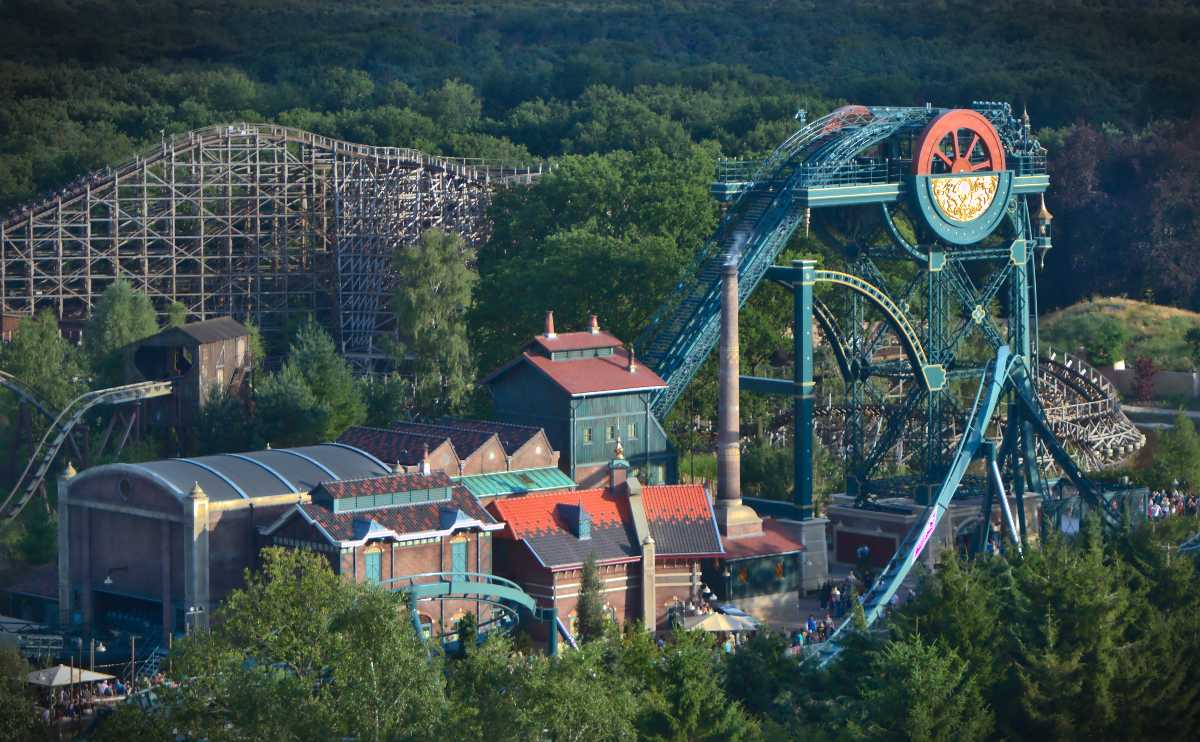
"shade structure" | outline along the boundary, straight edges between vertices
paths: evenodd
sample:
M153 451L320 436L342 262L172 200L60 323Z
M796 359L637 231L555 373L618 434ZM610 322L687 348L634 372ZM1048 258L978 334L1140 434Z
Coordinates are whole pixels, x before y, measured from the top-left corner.
M734 632L753 631L758 629L758 624L752 618L716 613L685 617L683 623L685 628L713 632Z
M31 672L27 676L27 682L31 684L46 687L54 687L67 686L82 683L102 681L114 678L112 675L70 667L61 664Z

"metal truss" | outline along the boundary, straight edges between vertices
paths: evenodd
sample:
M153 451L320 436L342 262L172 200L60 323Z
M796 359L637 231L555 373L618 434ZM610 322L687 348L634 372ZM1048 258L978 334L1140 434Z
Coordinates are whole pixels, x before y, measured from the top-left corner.
M430 156L415 150L355 144L268 123L208 127L163 141L161 146L120 165L91 174L39 202L18 209L0 221L0 312L23 316L48 308L68 325L84 321L107 286L119 275L150 296L160 313L173 301L184 303L192 320L227 315L257 323L268 336L284 331L294 319L311 314L333 333L347 357L363 368L383 359L383 341L396 327L386 299L396 283L389 257L432 227L447 229L476 245L489 234L485 209L496 187L536 178L543 166Z

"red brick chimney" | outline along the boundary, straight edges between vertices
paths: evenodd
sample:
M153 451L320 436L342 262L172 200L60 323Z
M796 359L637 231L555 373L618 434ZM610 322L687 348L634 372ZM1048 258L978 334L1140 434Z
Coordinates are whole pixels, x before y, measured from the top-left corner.
M629 355L627 369L629 373L636 373L638 368L634 346L630 345L629 350Z
M553 310L548 310L546 314L545 327L545 338L552 339L556 337L554 325L554 319Z
M590 334L595 335L599 334L600 330L598 319L596 314L591 314L590 319L589 330Z

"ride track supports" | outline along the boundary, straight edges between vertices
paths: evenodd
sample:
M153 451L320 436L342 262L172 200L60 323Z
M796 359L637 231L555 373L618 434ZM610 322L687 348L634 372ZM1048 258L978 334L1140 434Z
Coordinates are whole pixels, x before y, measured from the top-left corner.
M793 266L801 271L801 280L793 285L794 301L794 349L795 353L794 376L796 391L794 402L794 415L795 427L793 436L794 456L794 500L800 509L802 521L813 518L813 419L815 390L813 348L813 293L816 265L814 260L793 261Z

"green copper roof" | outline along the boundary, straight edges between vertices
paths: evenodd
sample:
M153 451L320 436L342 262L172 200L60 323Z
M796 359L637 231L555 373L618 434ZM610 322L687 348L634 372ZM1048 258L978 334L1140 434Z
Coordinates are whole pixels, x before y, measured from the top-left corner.
M571 478L556 467L545 467L458 477L454 481L465 486L475 497L497 497L541 491L576 488L576 484Z

